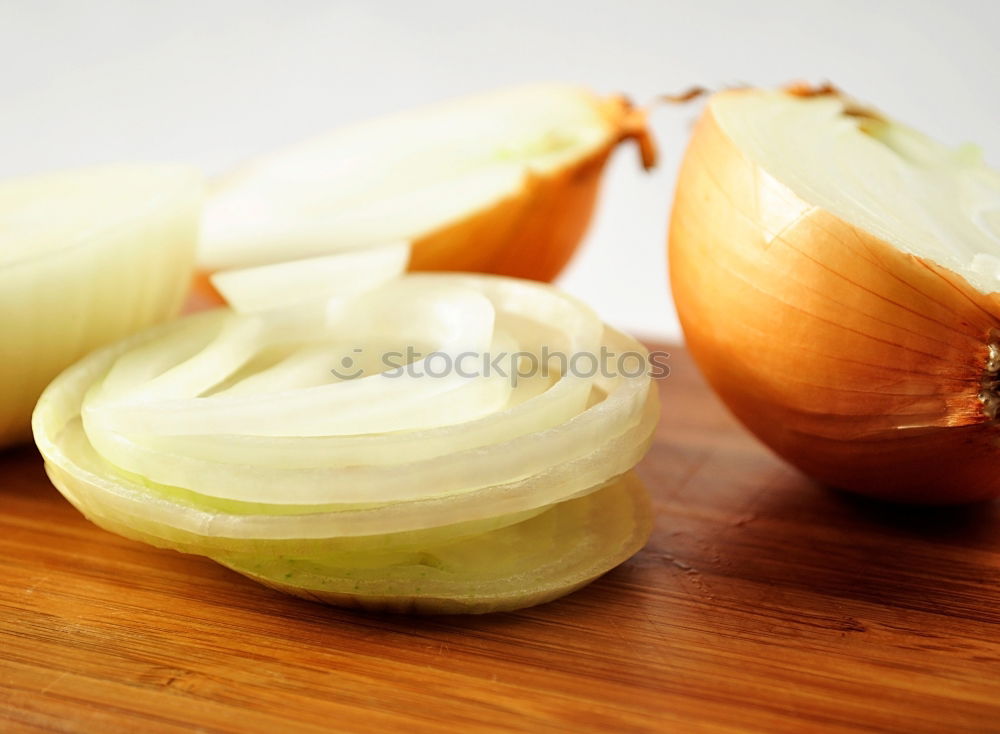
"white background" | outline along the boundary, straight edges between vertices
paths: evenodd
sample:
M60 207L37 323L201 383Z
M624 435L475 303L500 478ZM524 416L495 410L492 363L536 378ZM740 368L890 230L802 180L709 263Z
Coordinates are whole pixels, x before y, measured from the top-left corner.
M688 2L555 2L512 0L496 3L421 0L382 2L215 0L179 2L128 0L0 0L0 177L87 164L129 160L181 160L218 172L248 156L343 123L429 101L518 82L546 80L576 82L603 92L624 91L640 102L696 83L711 86L737 82L776 84L792 79L831 80L856 95L948 142L977 141L994 164L1000 163L1000 97L998 93L1000 2L935 2L699 0ZM622 148L611 163L596 220L581 251L561 280L564 287L588 300L607 320L642 336L675 339L680 337L666 282L664 244L672 183L696 107L660 109L653 118L663 157L655 175L640 174L635 151Z

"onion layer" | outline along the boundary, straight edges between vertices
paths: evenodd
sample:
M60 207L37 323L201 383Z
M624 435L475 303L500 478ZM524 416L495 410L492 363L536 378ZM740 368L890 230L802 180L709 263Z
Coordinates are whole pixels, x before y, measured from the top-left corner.
M314 283L313 267L337 269L329 259L228 273L218 281L243 312L220 309L166 324L94 353L56 379L40 400L34 418L35 436L54 484L88 517L105 528L155 545L205 555L270 585L331 602L399 610L479 612L530 605L566 593L623 561L642 546L649 531L649 508L642 488L627 473L647 450L659 405L645 368L646 351L635 341L605 326L583 305L548 286L489 275L399 275L405 264L394 246L342 256L335 295L317 300L315 288L302 287L300 302L287 296L289 273ZM602 350L613 355L634 354L642 370L574 370L574 354L595 358Z
M29 439L31 410L44 388L62 369L93 349L172 316L179 310L192 271L203 185L197 172L175 167L122 167L89 169L0 183L0 348L0 446Z
M738 90L713 96L691 140L679 179L670 230L670 267L673 292L689 348L713 387L742 422L775 451L808 474L831 485L894 500L935 503L972 501L1000 495L1000 477L995 470L997 439L997 375L1000 370L1000 268L1000 178L969 148L950 150L833 92Z

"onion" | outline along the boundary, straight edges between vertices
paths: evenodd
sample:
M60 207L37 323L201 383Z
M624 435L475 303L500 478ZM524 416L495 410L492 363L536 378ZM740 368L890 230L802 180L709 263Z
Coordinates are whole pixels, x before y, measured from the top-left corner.
M488 272L548 281L563 268L583 235L592 212L602 170L612 149L625 138L638 141L646 167L653 166L655 155L642 110L634 108L621 96L603 98L576 87L535 85L498 91L355 125L254 160L217 182L206 207L199 258L201 268L208 273L318 256L348 249L402 241L413 242L412 269ZM198 282L202 293L208 288L203 276Z
M406 247L394 246L219 274L215 283L239 308L215 309L157 327L93 353L65 372L44 392L34 415L35 436L52 480L64 495L96 524L131 538L209 557L273 587L334 603L403 611L480 612L521 607L568 593L630 557L649 537L650 511L645 491L629 472L647 449L657 419L658 400L645 370L597 372L573 370L558 355L632 354L644 361L647 353L637 342L607 327L585 306L545 284L485 275L403 274ZM325 273L337 290L320 299L316 273Z
M67 366L94 348L172 316L179 310L192 272L202 191L201 177L193 170L171 167L116 167L74 171L0 183L0 371L0 446L29 439L31 410L46 384Z
M1000 474L996 473L1000 308L1000 176L984 164L971 146L952 150L899 123L859 106L833 89L785 91L735 90L713 95L695 131L681 171L670 228L670 271L674 296L689 347L708 380L736 416L769 447L809 475L833 486L892 500L934 503L975 501L1000 495Z

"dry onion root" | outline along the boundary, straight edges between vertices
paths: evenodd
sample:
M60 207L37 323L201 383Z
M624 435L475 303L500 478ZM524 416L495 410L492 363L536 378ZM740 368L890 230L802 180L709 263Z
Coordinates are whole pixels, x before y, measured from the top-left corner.
M170 317L179 310L193 270L203 183L197 171L174 166L124 166L86 169L0 182L0 431L0 446L30 439L30 414L42 390L59 372L91 350Z
M199 255L199 267L206 273L318 256L344 250L405 240L413 243L411 269L484 272L549 281L564 267L582 237L592 213L602 171L611 151L623 140L636 140L647 168L655 163L655 152L646 124L645 113L620 96L605 97L571 86L537 85L507 89L435 105L355 125L256 159L216 182L206 208Z
M894 500L934 503L973 501L1000 495L1000 474L996 471L1000 353L1000 174L986 167L974 148L949 149L905 126L855 104L831 88L812 90L801 86L784 92L747 89L718 93L710 99L689 146L678 183L670 231L670 279L688 346L713 387L739 418L772 449L811 476L837 487Z
M547 374L522 368L516 381L509 376L528 355L539 355L543 346L559 354L646 353L635 341L603 325L588 308L546 285L490 275L403 275L406 246L383 246L356 253L226 273L216 283L238 310L217 309L157 327L92 354L60 376L41 397L34 418L34 433L51 478L63 494L96 524L131 538L208 557L275 588L332 603L398 611L476 613L529 606L568 593L627 559L645 544L652 517L645 490L629 472L648 447L659 406L647 373L576 375L556 360ZM469 354L458 370L447 372L434 362ZM483 354L507 371L486 373ZM397 358L409 346L428 356Z

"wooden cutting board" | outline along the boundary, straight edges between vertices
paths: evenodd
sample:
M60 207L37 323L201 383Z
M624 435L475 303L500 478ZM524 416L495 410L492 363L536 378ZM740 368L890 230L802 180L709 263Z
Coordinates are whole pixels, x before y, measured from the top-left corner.
M521 612L471 618L407 618L343 611L279 595L201 558L159 551L105 533L81 518L49 484L33 449L0 454L0 731L134 732L459 731L676 732L1000 732L1000 507L996 504L953 509L905 509L862 500L815 486L772 456L734 424L706 388L682 349L673 348L671 375L660 383L664 410L655 445L639 469L654 497L657 515L653 539L637 557L589 587L563 600Z

